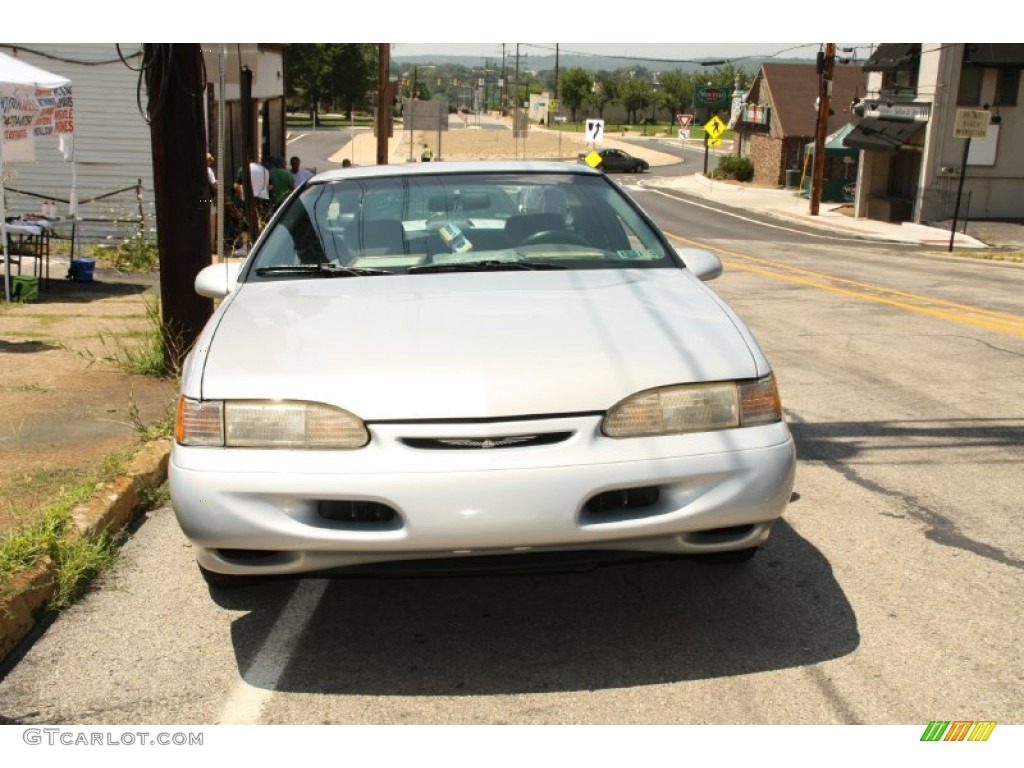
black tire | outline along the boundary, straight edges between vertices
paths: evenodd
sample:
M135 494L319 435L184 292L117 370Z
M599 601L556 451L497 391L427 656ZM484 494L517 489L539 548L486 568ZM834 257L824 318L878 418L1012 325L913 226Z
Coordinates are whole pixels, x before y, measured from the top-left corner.
M710 565L737 565L750 561L758 551L758 546L745 549L738 550L694 555L693 558L698 562Z
M641 164L637 164L634 168L634 173L638 174L643 173L645 169L643 165Z
M219 573L208 570L200 565L198 568L205 582L211 590L222 590L235 589L253 585L259 582L258 577Z

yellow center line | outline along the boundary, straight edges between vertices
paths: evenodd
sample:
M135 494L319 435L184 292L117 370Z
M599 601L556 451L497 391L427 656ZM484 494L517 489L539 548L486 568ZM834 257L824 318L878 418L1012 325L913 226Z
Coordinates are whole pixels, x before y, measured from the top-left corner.
M816 288L852 298L857 298L959 323L1024 336L1024 316L920 295L783 264L712 246L667 232L671 237L693 246L716 252L740 261L729 260L730 268L762 275L795 284Z

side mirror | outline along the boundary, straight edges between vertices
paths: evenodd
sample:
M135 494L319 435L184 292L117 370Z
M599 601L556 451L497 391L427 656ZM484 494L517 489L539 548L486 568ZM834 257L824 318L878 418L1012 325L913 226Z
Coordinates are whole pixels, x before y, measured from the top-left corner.
M708 250L693 248L677 248L676 252L684 262L685 266L701 280L706 282L718 278L723 272L723 265L719 258Z
M239 262L226 262L221 264L213 264L202 269L195 278L194 287L197 293L202 296L216 299L226 297L235 287L239 273L244 263Z

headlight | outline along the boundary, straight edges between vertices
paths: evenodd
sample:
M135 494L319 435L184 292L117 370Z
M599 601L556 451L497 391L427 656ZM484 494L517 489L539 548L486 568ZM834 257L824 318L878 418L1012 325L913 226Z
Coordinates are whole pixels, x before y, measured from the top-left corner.
M182 397L179 402L175 431L175 440L184 445L203 446L277 448L300 449L306 448L349 449L364 447L369 441L369 434L361 420L345 410L318 403L285 401L196 401Z
M606 414L602 427L603 434L614 438L664 435L717 430L765 424L782 421L781 403L773 375L769 375L759 380L670 386L637 393L616 404Z

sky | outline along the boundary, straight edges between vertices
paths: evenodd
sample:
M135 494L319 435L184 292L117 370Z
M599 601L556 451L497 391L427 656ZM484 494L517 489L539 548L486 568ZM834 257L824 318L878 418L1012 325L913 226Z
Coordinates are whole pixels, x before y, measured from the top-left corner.
M500 55L501 40L575 40L588 42L559 45L594 48L597 53L678 58L702 57L716 46L739 55L758 54L783 44L759 42L765 40L834 40L841 34L846 39L947 39L951 31L960 41L968 38L991 42L1019 42L1020 25L992 21L999 15L966 7L957 12L927 13L919 3L894 3L890 0L859 0L854 4L810 4L796 0L722 0L693 4L678 0L646 0L642 3L599 4L585 0L524 0L488 5L472 0L438 0L432 3L342 3L315 2L278 8L276 14L264 11L240 12L237 3L212 3L207 0L175 0L173 13L161 13L159 19L140 13L130 0L47 0L45 24L22 28L52 42L94 42L141 39L165 42L220 39L235 42L267 41L284 38L284 42L368 42L403 40L402 45L429 55L466 47L467 55ZM399 55L419 55L406 50ZM491 39L498 43L474 42Z

